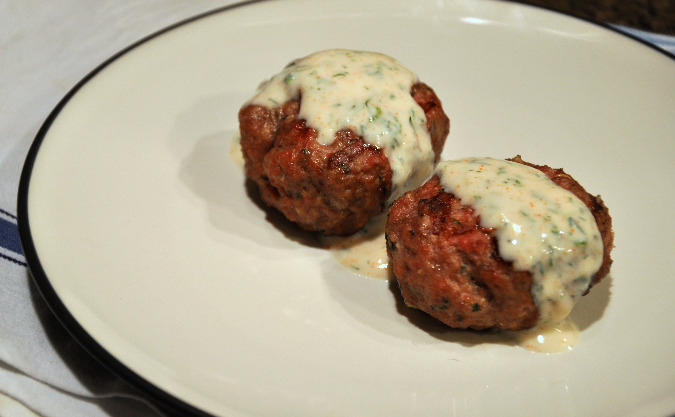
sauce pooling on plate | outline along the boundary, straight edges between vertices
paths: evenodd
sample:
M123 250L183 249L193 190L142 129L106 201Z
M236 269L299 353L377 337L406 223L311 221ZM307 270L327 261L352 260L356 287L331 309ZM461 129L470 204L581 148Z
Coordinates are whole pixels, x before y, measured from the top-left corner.
M480 217L480 222L483 227L494 229L499 253L504 260L512 262L515 269L528 271L533 275L532 295L540 314L539 323L558 323L569 314L578 298L588 289L594 275L601 267L603 256L603 243L594 216L583 202L572 193L557 185L539 170L514 162L490 158L468 158L460 160L443 162L436 169L445 191L454 195L464 204L472 207Z
M386 248L386 243L384 235L385 224L387 219L387 214L383 213L375 217L365 226L354 234L347 236L322 236L322 242L325 247L330 250L334 258L344 267L357 274L365 277L385 280L390 278L389 260Z
M408 189L417 186L431 174L434 166L434 154L424 111L410 95L411 87L418 82L418 77L391 57L379 53L338 49L332 49L315 53L289 63L282 71L263 83L249 103L269 107L276 107L291 99L300 99L300 109L299 118L306 120L308 126L317 130L319 144L331 144L337 131L350 129L363 137L366 143L379 147L387 157L393 171L391 201Z

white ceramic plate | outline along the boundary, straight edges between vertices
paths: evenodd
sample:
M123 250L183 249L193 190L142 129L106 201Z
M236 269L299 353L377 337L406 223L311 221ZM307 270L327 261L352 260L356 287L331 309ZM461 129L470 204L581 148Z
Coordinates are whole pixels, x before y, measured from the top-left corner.
M223 10L177 26L136 45L97 69L68 95L46 122L30 152L20 189L21 227L27 258L40 290L62 321L91 352L155 399L179 410L231 416L498 416L524 415L663 416L675 411L675 313L673 179L675 116L675 66L671 57L600 26L539 9L504 2L420 0L405 2L346 0L322 2L295 0L255 3ZM453 123L443 157L523 155L526 160L565 168L592 192L603 196L615 221L616 245L611 275L579 304L573 315L581 329L581 343L570 353L551 355L534 353L487 335L449 331L402 307L389 283L352 275L336 263L331 255L257 204L245 188L242 170L229 155L239 108L259 83L298 56L333 47L381 51L397 58L435 89Z

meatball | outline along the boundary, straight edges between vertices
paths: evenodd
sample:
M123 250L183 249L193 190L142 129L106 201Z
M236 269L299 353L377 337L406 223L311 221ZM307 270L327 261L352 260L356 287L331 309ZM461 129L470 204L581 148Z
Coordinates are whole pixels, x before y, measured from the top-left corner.
M362 136L349 129L337 130L334 142L326 145L317 142L317 132L299 117L301 100L289 100L280 106L272 108L254 104L245 105L239 112L241 142L247 177L257 185L264 202L278 210L304 230L318 232L328 235L346 235L355 232L368 222L373 216L382 212L392 193L392 170L390 162L382 149L366 142ZM449 120L443 111L440 101L431 88L421 82L411 88L411 95L424 111L435 159L438 159L449 131Z
M393 204L389 211L386 229L387 249L395 277L406 305L423 311L453 328L520 330L533 327L540 320L539 309L532 295L533 277L530 271L518 270L500 255L494 229L481 226L480 217L471 206L465 205L454 195L445 191L439 177L435 175L421 187L406 193ZM602 200L587 193L582 186L562 170L526 163L518 156L509 160L536 168L557 184L576 195L592 213L598 226L604 250L601 267L592 278L589 287L597 283L608 273L611 263L610 251L613 246L613 235L610 216Z

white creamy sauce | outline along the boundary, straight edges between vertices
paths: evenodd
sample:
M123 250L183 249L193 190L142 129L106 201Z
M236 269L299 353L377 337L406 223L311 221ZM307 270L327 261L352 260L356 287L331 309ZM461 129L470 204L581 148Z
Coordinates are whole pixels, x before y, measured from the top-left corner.
M229 152L231 160L235 163L237 167L242 168L245 166L245 162L243 154L241 147L241 137L238 133L237 135L233 137L230 143Z
M367 277L385 280L389 279L389 261L384 234L384 230L388 213L383 213L375 217L364 227L350 236L323 236L322 240L324 247L330 250L334 258L343 266L356 274Z
M540 324L556 324L569 314L578 298L588 289L592 278L601 266L603 254L603 244L595 219L585 204L570 192L558 186L539 170L518 163L490 158L469 158L460 160L443 162L435 169L445 190L459 198L463 204L471 206L480 216L481 225L495 230L499 252L502 258L513 263L514 268L531 272L533 276L532 296L540 311Z
M411 98L410 89L418 80L417 76L394 59L384 54L360 51L335 49L318 52L290 63L280 72L262 84L255 95L248 103L274 108L291 99L300 99L300 118L306 120L308 126L317 130L319 144L330 144L339 130L350 129L364 138L365 142L381 148L388 158L393 172L391 201L406 191L419 185L432 173L434 162L434 155L423 109Z
M513 332L516 342L520 346L531 351L550 354L555 353L563 353L573 350L579 342L579 330L575 323L568 317L555 324L541 324L529 329L517 332Z

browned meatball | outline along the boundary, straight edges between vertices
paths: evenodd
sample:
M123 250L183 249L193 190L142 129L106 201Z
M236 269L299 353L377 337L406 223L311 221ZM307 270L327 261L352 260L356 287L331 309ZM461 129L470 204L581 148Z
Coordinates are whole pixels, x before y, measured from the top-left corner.
M334 142L326 146L317 142L317 131L305 125L305 120L299 119L300 101L292 100L272 109L256 105L247 105L239 111L241 142L247 177L257 184L263 201L278 210L304 230L320 232L329 235L344 235L353 233L364 225L375 215L381 212L390 196L392 184L392 172L389 161L382 150L365 142L363 138L350 130L343 130L336 133ZM437 160L449 131L449 120L443 111L439 100L433 91L422 82L412 86L411 94L425 112L435 154Z
M492 229L481 227L479 217L471 207L462 204L457 198L443 190L439 178L435 176L422 186L405 194L394 203L389 212L386 230L387 248L394 274L406 305L423 311L454 328L521 330L535 326L540 315L531 293L533 279L530 272L515 270L510 262L504 261L500 256ZM613 235L610 216L601 199L588 194L581 185L561 170L525 163L519 156L510 160L531 166L543 172L557 184L573 193L584 202L594 215L603 239L604 255L602 266L595 275L591 285L596 284L608 273L611 263L610 252L613 246Z

